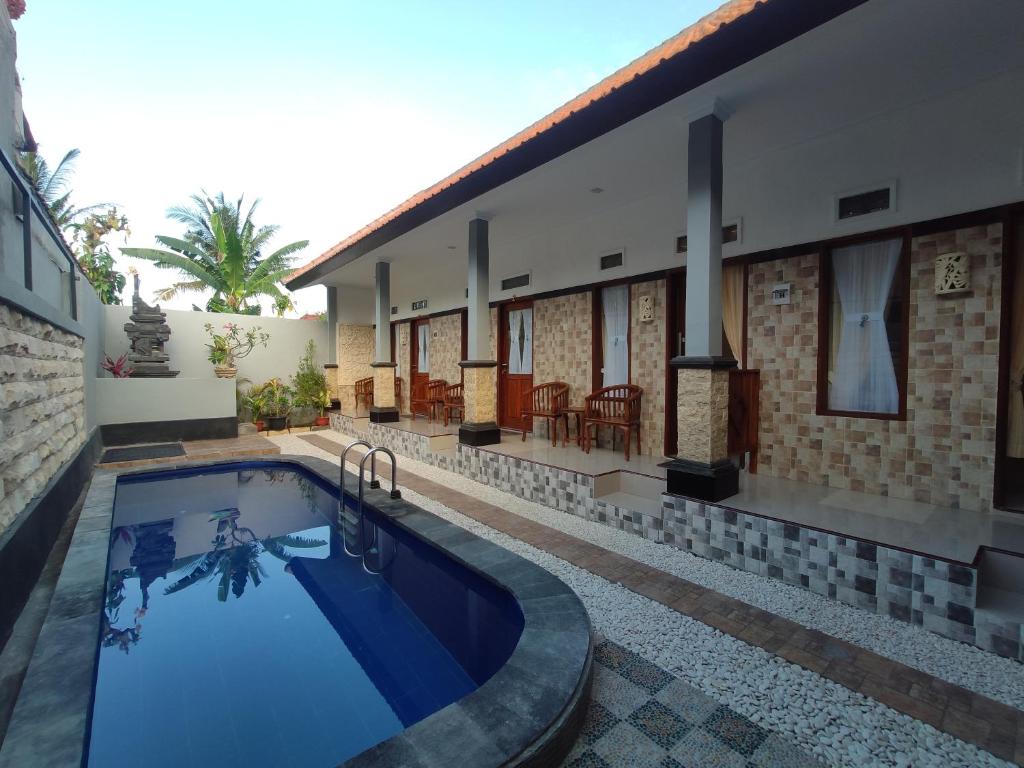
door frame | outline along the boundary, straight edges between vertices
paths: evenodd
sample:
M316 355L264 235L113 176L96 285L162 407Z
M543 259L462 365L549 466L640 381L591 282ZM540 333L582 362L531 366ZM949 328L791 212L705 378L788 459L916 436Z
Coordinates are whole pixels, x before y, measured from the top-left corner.
M1002 219L1002 259L1001 282L1000 333L998 369L995 457L993 472L993 508L1016 513L1024 513L1024 509L1010 506L1007 491L1014 464L1023 460L1012 459L1007 455L1008 445L1008 421L1009 401L1013 394L1010 390L1010 359L1014 321L1010 297L1016 283L1018 269L1024 269L1024 242L1018 242L1019 235L1024 232L1024 203L1004 208ZM1024 317L1019 322L1024 326Z
M665 349L666 349L664 414L665 420L663 433L664 443L663 447L665 456L675 456L678 451L678 422L677 399L678 382L677 369L671 365L671 361L678 353L674 337L676 332L674 319L680 311L683 319L683 328L679 330L683 335L685 351L685 291L686 267L671 270L666 276ZM682 291L677 290L676 282L681 279L682 283Z
M496 413L498 425L502 429L517 429L501 424L504 410L504 402L503 369L508 367L504 361L506 345L508 341L508 333L507 312L516 309L530 308L532 313L536 302L531 298L524 299L514 299L499 303L497 310L497 324L496 355L497 359L496 394ZM533 358L533 344L531 335L531 361ZM534 329L534 335L536 331L535 318L535 313L533 313ZM531 366L531 379L533 375L533 366Z

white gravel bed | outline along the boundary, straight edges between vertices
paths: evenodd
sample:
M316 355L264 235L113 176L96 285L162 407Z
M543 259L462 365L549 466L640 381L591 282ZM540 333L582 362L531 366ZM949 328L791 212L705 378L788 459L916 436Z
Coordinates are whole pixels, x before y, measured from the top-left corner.
M1024 664L938 635L911 624L860 609L769 578L752 574L592 521L552 509L406 457L399 457L399 464L424 477L628 557L791 620L806 627L816 629L926 673L1020 709L1024 709ZM328 432L330 438L346 443L352 441L338 432Z
M494 530L413 491L403 488L403 496L413 503L539 564L567 583L585 604L596 631L681 677L715 699L770 730L775 730L831 766L1009 766L990 754L754 646L745 643L507 535ZM284 450L338 461L333 456L293 437L274 438ZM453 485L450 475L443 482ZM400 458L400 465L412 464Z

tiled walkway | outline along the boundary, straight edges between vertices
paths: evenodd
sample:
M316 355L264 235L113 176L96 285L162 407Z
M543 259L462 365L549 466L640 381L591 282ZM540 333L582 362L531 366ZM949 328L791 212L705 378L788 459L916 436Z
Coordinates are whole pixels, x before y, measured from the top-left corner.
M967 742L971 742L1005 760L1024 763L1024 712L820 632L806 627L518 515L401 469L399 483L471 518L645 596L752 645L757 646ZM321 435L302 435L303 440L338 457L342 445Z
M608 640L603 640L596 646L592 699L580 738L564 763L564 768L601 768L631 765L657 766L661 768L696 768L706 766L746 768L810 768L819 764L788 742L706 696L697 689L630 651Z

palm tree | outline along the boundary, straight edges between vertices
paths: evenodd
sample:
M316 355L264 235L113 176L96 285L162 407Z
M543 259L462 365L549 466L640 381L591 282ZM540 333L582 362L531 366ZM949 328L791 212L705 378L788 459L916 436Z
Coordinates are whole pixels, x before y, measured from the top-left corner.
M255 226L253 215L260 201L256 200L242 216L243 197L233 204L226 201L223 192L212 199L204 193L191 196L192 206L173 206L167 213L168 218L187 225L184 237L157 236L156 240L168 250L152 248L123 248L124 255L152 261L160 268L177 270L184 278L157 292L158 300L168 300L183 292L196 292L212 289L214 294L207 304L207 311L260 314L260 304L250 305L250 300L267 295L278 306L288 298L279 284L293 269L293 254L307 246L308 239L291 243L263 257L263 250L280 228L272 225Z
M19 158L21 167L34 188L46 205L56 225L62 230L72 225L75 219L103 207L107 204L99 204L78 208L71 204L69 185L75 162L80 154L80 150L76 148L68 151L52 171L45 159L36 152L21 152Z

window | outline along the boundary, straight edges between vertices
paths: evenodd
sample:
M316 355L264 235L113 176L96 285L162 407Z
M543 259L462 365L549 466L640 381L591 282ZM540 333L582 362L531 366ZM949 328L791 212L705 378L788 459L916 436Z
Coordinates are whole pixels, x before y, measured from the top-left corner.
M904 239L896 238L861 243L833 248L822 255L821 312L818 405L818 412L885 418L903 417L905 400L908 288L903 272Z
M417 349L418 357L416 370L420 373L429 373L430 365L429 347L430 341L430 327L429 323L416 324L417 340Z
M599 382L602 387L629 383L629 285L621 284L602 288L599 294L600 312L600 343L599 352L601 356L600 375Z

